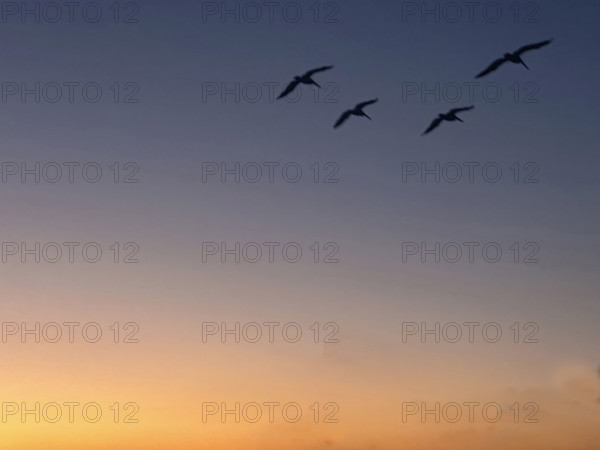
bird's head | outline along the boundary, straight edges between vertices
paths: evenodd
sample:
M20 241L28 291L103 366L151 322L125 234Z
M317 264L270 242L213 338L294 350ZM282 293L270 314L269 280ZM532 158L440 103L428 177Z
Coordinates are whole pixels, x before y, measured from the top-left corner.
M513 56L512 55L511 53L505 53L504 56L505 58L509 58Z
M301 80L301 77L300 76L296 76L295 75L294 80L297 81Z

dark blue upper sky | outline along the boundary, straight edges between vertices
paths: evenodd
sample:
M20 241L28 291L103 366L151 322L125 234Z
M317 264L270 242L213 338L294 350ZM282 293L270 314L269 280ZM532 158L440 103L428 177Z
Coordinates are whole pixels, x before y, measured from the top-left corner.
M255 23L217 14L203 17L203 8L222 2L144 1L136 17L140 23L113 24L106 2L103 19L94 24L81 19L39 24L10 17L0 27L3 89L38 83L95 82L104 89L98 103L85 102L76 88L74 102L21 101L19 93L5 98L0 125L3 161L135 161L140 165L142 184L130 189L85 184L63 196L69 185L4 184L2 188L9 202L3 224L6 234L17 240L46 211L45 223L63 230L95 230L139 237L151 254L160 254L170 242L176 269L188 260L178 252L192 241L300 239L338 241L353 272L398 274L407 268L398 262L401 241L461 241L538 242L544 258L526 277L517 272L499 270L472 279L485 290L499 289L506 282L523 288L505 301L516 308L524 304L543 315L539 306L566 300L590 309L597 292L599 162L597 113L600 100L598 57L600 4L595 1L518 2L519 16L515 16L515 2L499 2L502 17L492 24L495 10L486 2L477 5L471 22L466 6L456 24L447 3L425 2L432 8L440 4L440 16L402 15L423 2L373 1L320 2L320 17L315 21L314 1L300 1L303 17L296 24L277 7L271 24L265 7L263 19ZM314 163L334 162L340 168L338 184L297 183L202 183L202 162L296 162L306 169ZM416 176L402 183L402 171L406 163L498 164L505 171L500 183L477 182L419 182ZM276 95L293 76L328 63L336 67L315 77L325 86L315 102L315 91L305 87L299 102L271 101L267 85L277 83ZM474 76L496 58L523 45L554 37L552 45L523 56L531 70L508 63L485 79L475 80ZM420 135L438 113L473 103L477 108L461 115L465 123L446 123L425 138ZM373 121L355 117L337 131L331 126L346 108L377 96L379 103L368 108ZM442 299L451 272L467 279L472 266L425 274ZM534 163L538 184L511 183L513 164ZM407 95L407 89L433 88L439 83L441 95ZM121 95L129 94L140 103L114 103L115 81ZM233 93L205 95L213 88L241 89L239 102ZM565 305L547 311L555 317L572 310ZM482 299L482 308L495 308L491 299ZM525 297L543 285L539 298ZM120 214L99 213L107 206ZM491 101L498 89L502 98ZM256 85L263 91L256 99Z

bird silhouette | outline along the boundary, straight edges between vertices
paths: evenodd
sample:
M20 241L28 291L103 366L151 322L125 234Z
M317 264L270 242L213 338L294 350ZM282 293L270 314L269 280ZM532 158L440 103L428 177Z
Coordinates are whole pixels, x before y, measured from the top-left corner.
M490 73L496 70L502 65L507 62L511 62L517 64L522 64L528 70L530 69L521 58L522 54L528 51L538 49L546 46L550 44L554 39L550 39L537 43L523 46L516 51L512 53L505 53L503 57L496 60L492 63L483 71L476 76L476 78L480 78L485 76Z
M299 84L314 85L319 88L322 87L311 78L314 74L332 69L335 66L324 66L309 71L305 73L301 76L295 76L293 81L291 81L285 89L276 99L281 99L285 97L295 90Z
M339 118L334 125L334 128L338 128L352 116L352 115L360 117L365 117L372 120L363 110L365 107L375 103L378 101L378 98L372 100L366 101L358 104L352 109L346 110Z
M433 120L429 127L421 135L425 135L429 133L439 126L443 121L456 121L465 122L455 114L465 111L472 110L475 106L468 106L470 107L456 108L451 110L445 114L439 114L437 118Z

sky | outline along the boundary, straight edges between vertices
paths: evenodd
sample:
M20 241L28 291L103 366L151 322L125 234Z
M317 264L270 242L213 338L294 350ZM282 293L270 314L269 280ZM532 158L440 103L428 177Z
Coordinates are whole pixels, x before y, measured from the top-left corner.
M599 440L600 389L598 256L600 252L597 106L600 100L597 84L600 4L594 1L496 2L313 2L85 1L76 7L48 1L0 4L1 98L1 293L0 449L94 449L497 449L592 450ZM509 63L481 80L474 76L502 54L552 37L551 45L522 55L529 68ZM294 76L327 64L335 68L313 76L322 89L303 85L292 99L274 100ZM476 107L459 115L465 122L445 122L427 136L420 136L438 114L472 105ZM332 126L344 111L375 97L366 117L352 117L338 130Z

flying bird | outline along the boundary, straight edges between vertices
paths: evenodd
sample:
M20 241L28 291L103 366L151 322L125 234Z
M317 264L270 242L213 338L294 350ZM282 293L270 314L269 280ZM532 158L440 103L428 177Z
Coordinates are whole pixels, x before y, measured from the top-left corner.
M365 117L372 120L363 110L365 107L375 103L379 100L377 98L372 100L371 100L357 104L353 109L346 110L339 118L334 125L334 128L338 128L352 116L352 115L360 117Z
M474 106L469 107L457 108L451 110L445 114L439 114L437 118L433 120L429 127L421 134L423 135L428 134L440 125L444 121L458 121L463 122L463 120L459 118L456 114L464 111L473 110Z
M295 90L299 84L314 85L320 88L321 86L311 78L314 74L329 70L333 68L333 66L325 66L308 71L301 76L295 76L293 81L291 81L285 89L276 99L281 99L285 97Z
M502 65L507 62L511 62L517 64L522 64L528 70L530 69L521 58L522 54L528 51L538 49L546 46L550 44L554 39L550 39L541 42L524 46L520 48L516 51L512 53L505 53L503 57L496 60L492 63L483 71L476 76L476 78L480 78L485 76L490 73L496 70Z

